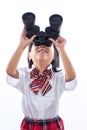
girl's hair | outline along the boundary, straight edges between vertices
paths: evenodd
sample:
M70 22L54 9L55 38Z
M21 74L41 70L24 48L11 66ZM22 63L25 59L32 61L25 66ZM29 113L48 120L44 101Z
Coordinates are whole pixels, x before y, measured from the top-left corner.
M55 46L54 47L54 58L52 62L51 61L52 66L52 70L55 72L59 72L61 70L58 70L59 66L59 54ZM33 61L31 59L30 61L28 57L28 67L31 68L32 68ZM32 47L33 43L29 45L28 52L30 52Z

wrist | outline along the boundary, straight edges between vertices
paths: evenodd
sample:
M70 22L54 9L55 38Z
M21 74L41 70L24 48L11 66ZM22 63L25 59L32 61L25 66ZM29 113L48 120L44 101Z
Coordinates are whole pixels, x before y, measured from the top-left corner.
M19 44L17 48L18 51L22 53L23 52L25 48L20 44Z
M23 51L25 50L26 46L24 46L22 42L20 42L18 48Z
M57 49L59 53L59 54L65 51L63 47L61 48L57 48Z

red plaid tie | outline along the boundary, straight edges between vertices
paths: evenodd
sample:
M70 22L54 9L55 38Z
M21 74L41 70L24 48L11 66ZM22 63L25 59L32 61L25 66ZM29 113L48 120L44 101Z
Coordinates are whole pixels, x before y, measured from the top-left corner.
M41 88L42 95L44 96L52 87L50 83L49 82L49 78L50 80L52 76L52 72L50 68L49 70L47 69L41 74L40 74L38 69L34 68L30 73L30 77L35 79L31 82L30 87L32 91L36 94L38 94L38 93Z

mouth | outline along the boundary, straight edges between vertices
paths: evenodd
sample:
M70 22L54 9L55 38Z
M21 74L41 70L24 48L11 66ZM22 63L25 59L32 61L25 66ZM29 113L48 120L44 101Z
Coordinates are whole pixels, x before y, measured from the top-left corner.
M37 52L47 53L47 50L43 48L41 48L37 50L39 51Z

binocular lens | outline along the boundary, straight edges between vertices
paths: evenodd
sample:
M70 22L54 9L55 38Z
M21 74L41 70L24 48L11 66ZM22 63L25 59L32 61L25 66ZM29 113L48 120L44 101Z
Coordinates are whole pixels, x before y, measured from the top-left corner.
M63 19L61 15L55 14L51 16L50 17L49 19L50 21L51 26L53 24L57 25L61 25Z
M55 15L51 15L49 19L50 25L52 30L56 32L59 32L60 31L60 27L62 23L63 19L61 15L57 14L53 14Z
M25 13L24 15L23 13L22 19L25 26L25 27L32 28L34 26L35 20L35 15L32 13Z

